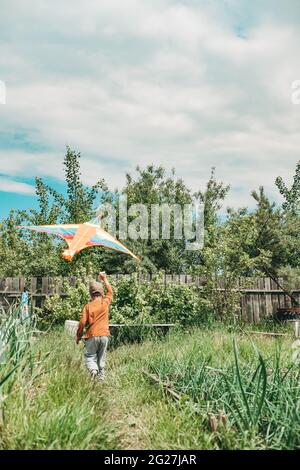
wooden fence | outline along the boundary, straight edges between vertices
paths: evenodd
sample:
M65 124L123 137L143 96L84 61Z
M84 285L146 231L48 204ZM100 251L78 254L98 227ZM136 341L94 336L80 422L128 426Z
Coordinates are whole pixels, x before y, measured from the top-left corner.
M278 308L286 308L291 306L291 302L290 298L283 290L279 288L275 281L269 278L240 278L237 283L236 290L241 293L240 312L241 318L247 321L256 323L262 319L271 316L276 313ZM76 285L76 277L64 278L27 278L20 277L16 278L0 278L0 303L12 302L20 296L25 284L29 291L33 306L37 306L41 307L46 297L56 294L61 296L65 296L64 285L66 281L72 286ZM161 285L172 283L181 284L192 284L201 290L206 281L201 277L184 274L175 275L164 274L161 279ZM152 278L151 274L139 274L139 282L149 282ZM294 298L300 303L300 289L294 289L293 294ZM120 274L109 276L116 280L130 276ZM218 290L226 289L221 280ZM282 280L278 279L279 283L282 284Z

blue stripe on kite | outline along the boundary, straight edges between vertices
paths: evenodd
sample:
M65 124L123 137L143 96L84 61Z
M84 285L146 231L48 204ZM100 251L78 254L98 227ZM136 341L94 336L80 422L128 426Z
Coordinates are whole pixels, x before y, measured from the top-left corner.
M102 239L99 236L91 238L91 243L100 244L104 246L116 249L125 253L129 253L129 250L128 250L121 245L121 244L116 241L108 240L104 238Z
M26 227L22 227L25 229L37 230L38 231L47 233L52 234L56 234L64 236L64 235L69 236L74 236L75 233L77 229L66 229L62 228L58 229L54 227L45 228L37 226L30 226Z

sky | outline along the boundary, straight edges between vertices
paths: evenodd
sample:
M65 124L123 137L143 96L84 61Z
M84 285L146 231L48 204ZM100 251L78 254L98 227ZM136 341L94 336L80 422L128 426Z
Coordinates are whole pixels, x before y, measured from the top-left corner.
M35 207L34 176L41 176L58 190L63 190L62 161L67 144L82 154L82 176L85 184L90 185L103 177L111 189L123 186L126 172L134 173L136 167L152 163L174 169L194 191L204 188L212 167L216 167L216 177L232 187L224 205L229 207L254 206L250 192L262 185L273 200L280 204L281 198L273 182L279 174L290 184L299 157L300 141L300 105L291 103L292 83L300 78L300 0L145 0L51 0L0 0L0 84L5 84L5 105L0 101L0 219L12 209Z

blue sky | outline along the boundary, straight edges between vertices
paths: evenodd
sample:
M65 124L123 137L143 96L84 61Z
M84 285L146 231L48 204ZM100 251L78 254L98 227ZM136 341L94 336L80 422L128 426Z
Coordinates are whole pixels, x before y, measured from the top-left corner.
M253 204L249 192L264 184L269 196L281 203L273 181L279 175L290 181L299 158L300 140L300 107L291 103L291 84L300 78L300 57L298 52L300 41L300 0L253 0L112 0L90 1L2 0L0 18L0 80L6 83L6 104L0 104L0 218L6 215L10 208L26 208L35 205L33 181L35 176L41 176L58 189L62 189L63 175L61 162L67 145L82 153L82 179L88 185L103 177L112 189L123 185L125 172L134 172L135 165L162 164L168 169L174 167L192 189L202 189L213 165L217 168L217 177L233 187L225 205L236 207Z

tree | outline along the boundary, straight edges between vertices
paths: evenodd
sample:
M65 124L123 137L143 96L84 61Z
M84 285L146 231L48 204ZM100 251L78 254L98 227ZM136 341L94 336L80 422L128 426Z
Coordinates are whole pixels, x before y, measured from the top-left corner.
M205 190L193 194L181 178L177 177L174 169L169 176L162 166L149 165L144 169L137 167L135 175L126 174L126 185L119 191L110 192L103 179L90 188L85 186L81 180L80 163L80 154L68 148L63 162L66 182L66 194L61 194L39 177L35 180L38 209L12 212L9 219L2 224L3 238L1 244L6 266L11 266L7 271L12 275L19 273L21 267L22 274L42 275L68 275L82 267L93 266L95 270L104 269L111 273L122 272L131 272L136 270L136 263L130 258L99 247L90 248L79 253L72 263L68 264L60 258L60 253L65 242L48 235L29 231L20 232L15 229L16 225L33 225L83 222L91 219L95 213L96 203L110 203L116 210L117 217L119 216L118 203L121 196L126 196L128 208L136 204L144 204L149 215L148 226L148 235L144 240L142 236L136 240L129 239L124 240L125 244L142 258L140 269L152 272L163 270L173 273L185 272L193 265L202 263L201 252L190 252L186 250L186 240L184 232L181 239L175 239L174 233L176 223L171 209L170 217L170 239L163 239L160 232L157 239L151 238L151 209L155 204L161 207L163 203L171 207L177 205L182 208L186 204L191 204L193 197L204 203L206 228L211 238L217 221L217 213L230 187L216 181L213 169ZM129 223L135 220L137 214L130 213ZM160 213L160 225L163 219ZM26 262L23 260L26 252ZM195 219L191 222L195 226Z
M136 240L125 240L127 246L141 257L141 264L140 269L150 272L155 272L158 270L165 270L169 272L180 272L184 265L185 239L174 239L174 219L172 213L170 220L170 239L162 239L160 235L158 239L151 239L151 222L152 206L166 204L170 206L177 204L181 206L192 203L192 196L191 191L187 188L182 179L176 177L175 170L173 170L170 176L166 176L166 170L161 166L148 165L146 168L142 169L138 166L136 169L136 175L127 174L125 185L115 199L117 205L120 196L126 196L128 208L132 208L136 204L143 204L146 209L148 216L148 220L147 233L145 239L141 236ZM120 257L114 260L118 266L115 265L115 269L124 269L124 261ZM126 268L130 271L135 270L135 262L129 259L125 263ZM138 209L135 214L131 214L128 218L129 225L139 214ZM105 258L108 262L113 256L109 253L105 253Z
M217 222L218 212L222 208L222 203L225 199L230 189L230 185L226 185L222 182L217 182L215 175L215 168L213 167L211 171L211 174L204 191L198 191L195 196L199 197L200 201L204 204L204 221L205 227L208 233L211 227L215 226Z
M296 215L299 215L300 190L300 161L298 161L292 185L289 190L287 186L284 182L282 177L277 177L275 183L280 192L280 194L284 197L285 201L282 206L285 211L290 212Z
M262 251L257 256L252 256L253 245L258 236L258 233L254 215L249 213L246 208L237 210L229 210L226 221L214 226L213 233L210 244L205 246L202 253L202 265L194 266L194 273L205 276L206 284L204 290L204 294L212 304L217 315L221 317L237 314L239 308L240 294L237 289L241 276L255 276L261 273L260 267L268 262L268 254Z
M266 195L263 187L261 186L258 191L252 191L251 194L257 204L256 210L254 212L254 219L257 233L257 237L253 242L253 246L251 250L251 257L259 256L261 252L269 253L269 261L268 266L262 266L261 268L266 270L266 273L271 273L272 275L276 275L278 268L286 262L285 249L283 242L283 215L280 209L276 207L275 202L271 202Z
M285 262L281 265L290 268L298 268L300 265L300 220L299 214L300 192L300 161L297 162L295 173L290 190L284 182L282 177L277 177L275 183L281 194L285 200L282 206L283 211L282 218L283 227L282 240L282 244L285 249Z
M36 225L62 223L77 223L86 221L92 218L96 209L95 205L97 197L101 198L101 191L103 194L108 190L103 179L98 182L90 188L85 186L81 181L80 164L80 154L73 151L68 147L63 163L67 187L66 196L59 193L53 188L48 185L39 176L35 180L35 188L38 204L38 210L33 209L26 211L12 211L7 219L3 221L0 228L1 238L0 250L3 255L3 274L12 276L21 274L38 276L51 275L67 275L82 266L88 266L92 261L95 265L95 269L101 266L101 257L94 252L85 252L80 254L72 264L68 264L60 258L61 247L66 243L46 234L25 231L21 232L16 229L16 225Z

